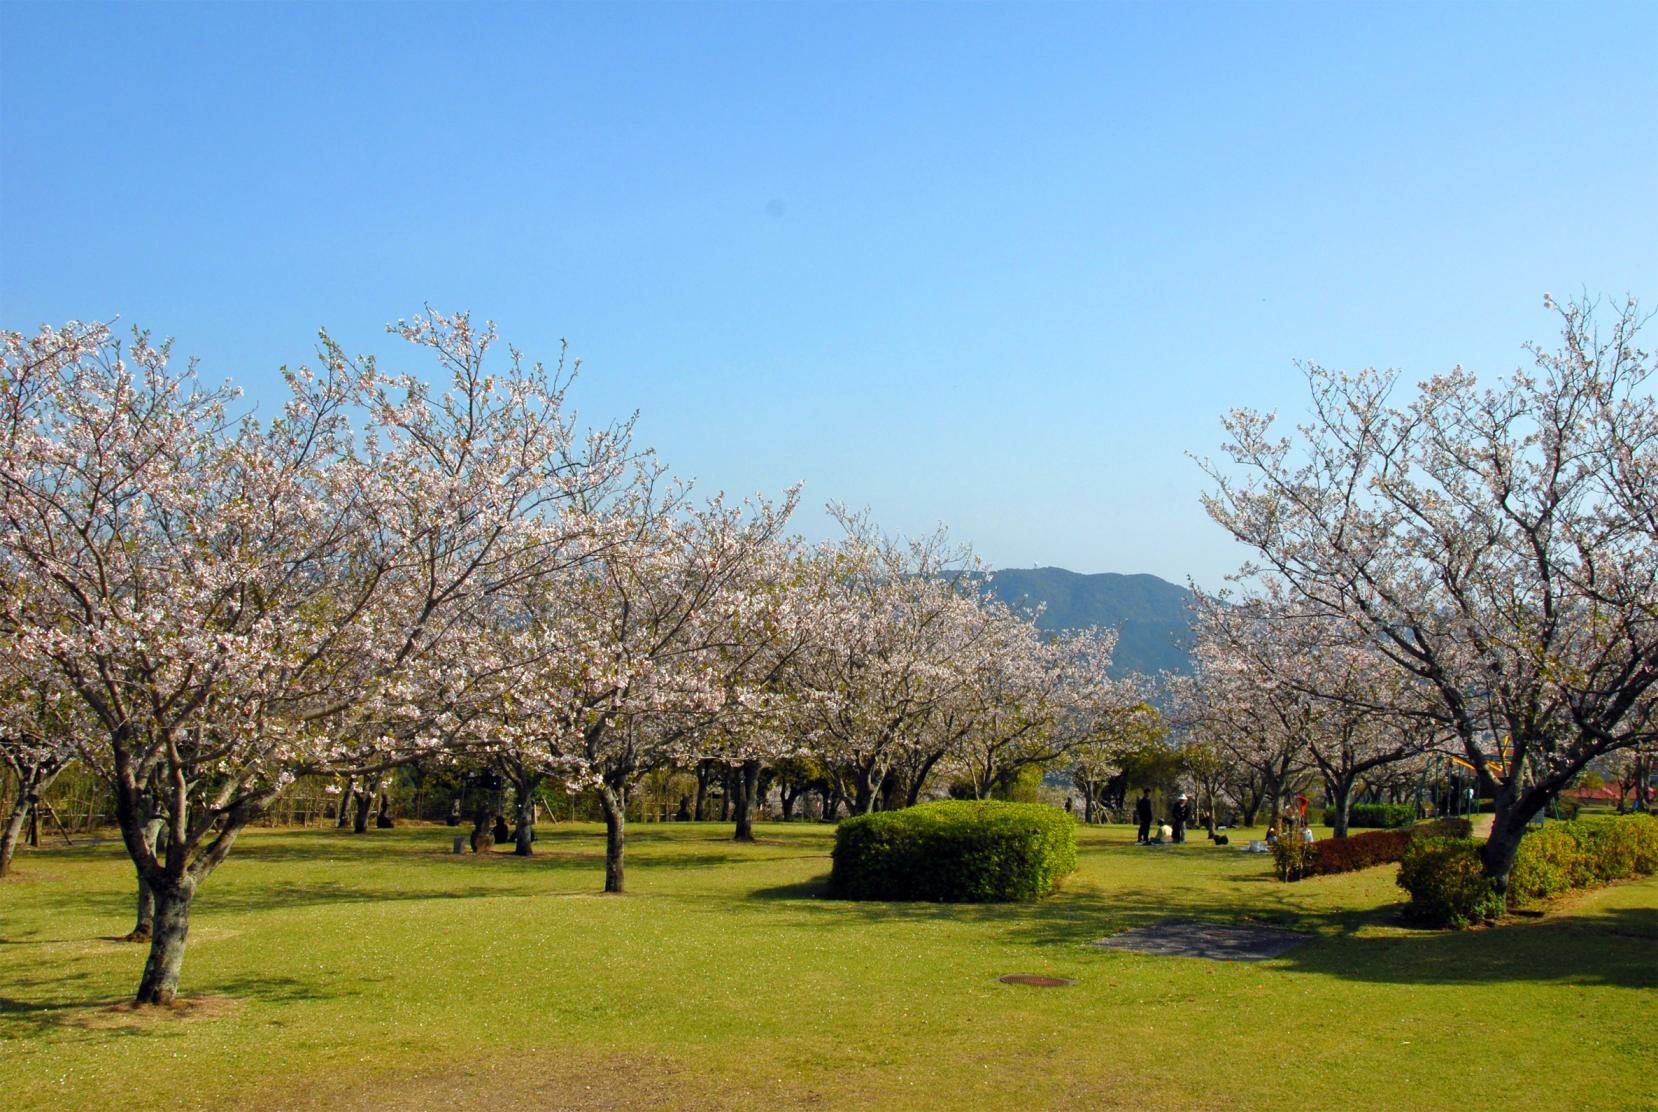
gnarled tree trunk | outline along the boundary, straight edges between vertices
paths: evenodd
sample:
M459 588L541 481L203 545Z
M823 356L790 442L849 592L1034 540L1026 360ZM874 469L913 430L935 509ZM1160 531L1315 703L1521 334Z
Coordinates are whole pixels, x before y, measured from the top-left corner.
M152 940L156 903L153 889L140 868L137 873L136 915L134 928L123 940L131 942L146 942ZM143 837L152 853L156 852L166 822L157 815L144 823Z
M606 825L606 873L604 889L606 893L622 893L624 888L625 810L625 791L607 784L600 787L600 797Z
M516 821L514 836L514 854L518 856L530 856L533 852L534 828L536 805L533 787L529 790L520 789L517 794Z
M175 998L189 929L189 914L195 891L195 882L187 877L178 881L151 883L155 904L154 925L149 954L136 1000L140 1004L169 1006Z

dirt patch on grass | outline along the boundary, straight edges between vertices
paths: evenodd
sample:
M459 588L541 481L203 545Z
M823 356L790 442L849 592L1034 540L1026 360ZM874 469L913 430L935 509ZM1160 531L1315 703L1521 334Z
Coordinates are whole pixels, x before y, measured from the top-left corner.
M723 1092L711 1077L664 1056L539 1048L515 1054L446 1065L374 1080L307 1085L304 1093L288 1091L255 1095L248 1105L290 1112L370 1112L423 1112L428 1109L482 1109L525 1108L606 1112L617 1110L729 1106L731 1094Z
M0 886L13 885L23 885L44 882L56 882L63 879L61 875L50 871L43 872L30 870L19 871L14 863L13 871L4 876L0 876Z
M178 997L170 1006L140 1006L129 1001L91 1008L81 1009L65 1014L59 1021L62 1026L91 1030L142 1030L159 1028L174 1024L210 1021L234 1015L244 1006L241 1000L213 993Z
M1145 954L1187 957L1226 961L1258 961L1276 958L1312 936L1308 934L1277 929L1189 920L1169 919L1144 927L1127 930L1089 944Z

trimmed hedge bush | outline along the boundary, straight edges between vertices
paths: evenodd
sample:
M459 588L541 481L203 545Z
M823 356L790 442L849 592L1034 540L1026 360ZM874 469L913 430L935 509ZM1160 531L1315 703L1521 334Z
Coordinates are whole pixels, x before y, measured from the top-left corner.
M1573 889L1587 887L1658 871L1658 818L1642 814L1554 823L1523 837L1509 880L1509 904L1519 906L1548 899Z
M1428 925L1462 928L1472 922L1494 919L1503 911L1502 901L1483 872L1479 852L1480 842L1472 838L1429 837L1414 840L1406 848L1396 882L1412 896L1406 908L1406 917Z
M1508 880L1507 905L1521 906L1557 896L1568 891L1658 871L1658 818L1643 814L1549 824L1522 837ZM1462 927L1473 921L1495 919L1506 907L1482 873L1478 842L1471 839L1419 839L1406 848L1397 883L1411 894L1406 916L1434 926Z
M1411 804L1357 803L1349 807L1349 827L1390 829L1408 826L1416 820L1416 807ZM1335 808L1325 808L1323 812L1323 825L1334 826L1336 815Z
M1064 811L1047 805L976 801L942 801L894 811L868 814L841 821L837 829L829 887L831 896L852 899L915 900L946 902L996 902L1036 900L1052 892L1057 882L1077 868L1075 820Z
M1404 829L1376 830L1340 838L1331 838L1308 844L1288 839L1273 845L1275 870L1280 880L1295 880L1305 877L1343 873L1401 860L1408 844L1414 839L1425 837L1468 837L1471 823L1465 818L1448 818L1423 823Z

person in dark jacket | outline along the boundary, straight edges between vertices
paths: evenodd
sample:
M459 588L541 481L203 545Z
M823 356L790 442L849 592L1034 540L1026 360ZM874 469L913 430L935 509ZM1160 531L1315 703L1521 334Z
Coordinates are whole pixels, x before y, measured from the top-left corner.
M1173 843L1180 844L1184 843L1184 829L1189 817L1189 806L1186 795L1181 794L1177 799L1172 808L1171 823L1173 831Z
M1149 789L1142 789L1142 796L1136 801L1134 814L1138 825L1137 844L1147 844L1150 839L1150 830L1152 819L1152 806Z

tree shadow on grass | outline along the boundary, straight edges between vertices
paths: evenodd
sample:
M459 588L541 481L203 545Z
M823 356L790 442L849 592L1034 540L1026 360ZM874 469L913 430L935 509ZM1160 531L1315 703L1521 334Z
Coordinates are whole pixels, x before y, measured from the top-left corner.
M805 881L757 889L750 892L747 898L758 900L829 900L828 873Z
M313 882L304 884L281 884L255 889L235 889L212 893L199 899L201 906L212 911L235 912L253 912L309 906L344 904L463 900L530 895L534 891L505 890L499 887L472 886L428 889L402 889L379 886L352 885L333 882Z
M1064 891L1038 903L958 904L827 899L827 873L807 881L753 890L748 898L778 902L828 923L943 921L982 924L1009 943L1075 949L1118 932L1178 918L1304 932L1315 936L1281 956L1260 964L1269 969L1372 983L1440 985L1507 983L1565 984L1643 989L1658 988L1658 908L1644 907L1559 911L1541 918L1513 916L1496 928L1457 932L1411 928L1402 920L1403 901L1358 909L1308 909L1291 903L1293 890L1277 884L1259 890L1260 899L1141 888L1110 891ZM1203 959L1123 954L1108 950L1090 949L1105 960L1191 961Z
M777 859L758 858L736 853L720 853L638 852L630 849L626 857L626 864L630 869L636 867L649 870L710 868L752 864L756 865L771 864Z
M1658 938L1658 909L1620 908L1531 920L1509 920L1496 928L1456 932L1432 930L1400 931L1381 937L1363 937L1298 948L1280 960L1289 971L1374 983L1464 985L1511 982L1639 989L1658 989L1658 960L1653 959Z
M333 904L382 903L436 900L458 900L536 895L541 888L506 888L475 885L425 889L407 889L319 881L306 883L285 883L258 887L203 888L195 898L192 914L243 913ZM132 921L132 896L127 894L82 893L59 895L52 903L61 912L89 913L111 920L111 924ZM115 941L115 936L105 935L101 939Z

